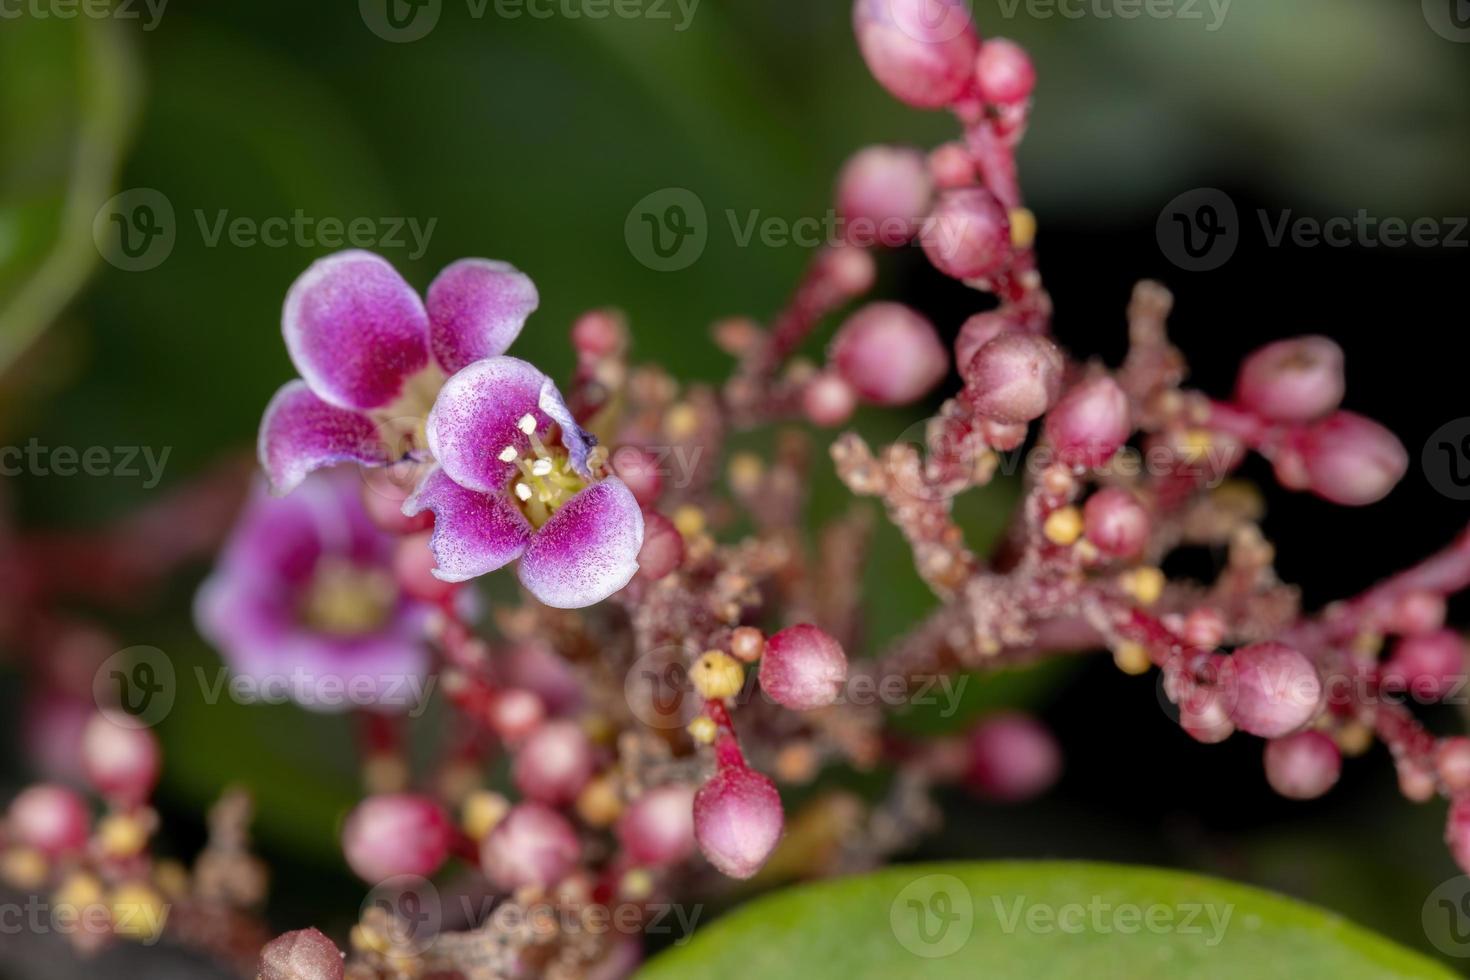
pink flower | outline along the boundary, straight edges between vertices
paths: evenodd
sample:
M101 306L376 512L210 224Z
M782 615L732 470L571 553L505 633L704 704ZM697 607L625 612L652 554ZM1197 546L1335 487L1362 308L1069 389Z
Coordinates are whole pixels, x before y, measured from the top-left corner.
M312 710L339 710L365 702L405 711L428 666L421 636L430 607L404 594L393 573L394 538L378 529L368 517L353 474L343 471L316 475L287 498L275 498L259 490L246 505L213 573L201 587L195 601L195 617L201 633L220 650L235 675L256 679L264 697L276 692Z
M422 420L444 377L477 360L506 351L540 301L533 281L506 263L474 258L460 260L445 268L430 286L426 304L386 260L368 252L353 250L333 254L315 262L292 285L284 303L282 327L289 355L302 378L287 383L273 397L262 420L257 452L275 493L286 494L315 469L346 461L377 467L423 451Z
M574 609L594 604L623 588L638 570L637 558L644 535L644 517L633 493L618 477L598 477L588 465L593 439L576 424L552 381L526 361L504 356L477 360L446 381L428 417L426 439L437 464L403 508L409 516L431 509L437 517L430 545L437 564L433 574L444 581L460 582L494 571L518 559L520 582L545 605Z

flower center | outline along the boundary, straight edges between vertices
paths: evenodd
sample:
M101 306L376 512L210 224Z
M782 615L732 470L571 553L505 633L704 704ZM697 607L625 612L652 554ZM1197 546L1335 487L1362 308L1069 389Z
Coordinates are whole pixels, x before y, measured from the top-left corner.
M391 613L398 591L391 576L383 570L363 567L339 558L326 558L321 561L315 571L302 607L302 620L312 629L333 635L358 635L372 632L385 624Z
M534 528L541 528L556 511L586 486L588 481L572 468L567 452L561 447L549 447L537 436L535 418L528 414L520 419L518 426L529 440L530 450L523 454L516 447L508 445L501 452L499 458L504 462L516 464L517 473L512 477L509 488L511 495Z

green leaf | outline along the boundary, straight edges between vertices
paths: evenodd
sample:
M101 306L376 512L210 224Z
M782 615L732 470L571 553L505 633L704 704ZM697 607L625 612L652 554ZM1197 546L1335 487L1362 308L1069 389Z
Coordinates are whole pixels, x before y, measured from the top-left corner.
M844 980L887 980L899 977L1061 980L1089 977L1291 980L1454 976L1439 965L1325 911L1263 891L1193 874L1088 863L956 863L894 867L873 875L822 882L776 893L743 907L653 960L641 976L646 980L663 978L840 977Z

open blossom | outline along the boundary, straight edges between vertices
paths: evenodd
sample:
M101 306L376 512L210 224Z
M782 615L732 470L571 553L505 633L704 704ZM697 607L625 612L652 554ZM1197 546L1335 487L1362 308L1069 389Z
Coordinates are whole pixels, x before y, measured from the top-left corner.
M292 285L284 303L282 328L289 355L302 378L287 383L273 397L262 420L258 448L261 463L276 493L288 493L315 469L346 461L375 466L423 453L422 421L445 376L479 359L504 353L540 302L534 282L507 263L475 258L462 259L445 268L429 287L426 303L386 260L366 251L348 250L315 261Z
M196 595L196 619L202 634L219 649L234 673L259 682L262 696L285 696L313 710L332 710L368 703L405 710L428 666L422 636L429 607L403 593L393 575L394 538L376 528L364 509L356 480L348 470L315 475L289 497L277 498L258 490L248 502L214 572Z
M644 519L635 496L619 478L595 474L590 452L594 440L577 425L553 382L528 362L503 356L476 361L447 380L428 418L427 441L437 463L404 506L409 515L432 509L436 518L431 545L437 564L434 575L452 583L478 577L519 559L518 574L523 585L545 605L574 609L594 604L623 588L638 570L637 557L643 541Z

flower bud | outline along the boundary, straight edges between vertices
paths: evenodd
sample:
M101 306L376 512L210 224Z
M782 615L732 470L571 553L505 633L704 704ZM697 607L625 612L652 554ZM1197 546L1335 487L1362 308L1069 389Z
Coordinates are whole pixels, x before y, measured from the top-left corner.
M497 736L507 743L517 743L538 729L544 722L546 715L546 706L538 695L528 690L513 688L496 692L486 708L486 721Z
M1003 334L981 348L974 356L965 371L966 389L962 395L978 413L1003 423L1027 422L1043 415L1056 399L1060 389L1064 367L1064 359L1059 349L1048 339L1028 333L1011 332Z
M839 643L823 630L808 624L800 624L780 631L769 639L759 667L759 679L763 691L778 703L793 710L810 710L835 703L847 678L847 658Z
M1007 211L993 193L985 188L974 187L950 190L943 193L921 229L921 246L933 265L946 275L962 280L989 278L1003 271L1009 264L1012 254L1010 221Z
M842 425L851 418L857 403L857 393L842 377L834 372L825 372L818 375L806 384L802 392L802 407L807 418L815 425L828 428Z
M1058 780L1062 767L1061 753L1050 731L1031 717L1013 712L989 718L980 723L969 735L970 759L967 778L968 785L984 798L1006 802L1020 802L1037 796L1049 789Z
M992 340L1006 332L1021 329L1018 323L1011 317L999 311L989 311L970 316L961 327L956 338L954 346L956 367L963 374L977 352Z
M723 767L702 786L695 796L693 807L695 837L701 851L718 870L731 878L746 879L754 875L766 861L780 839L784 823L782 804L775 786L769 778L742 765Z
M962 0L856 0L854 7L854 27L859 47L872 74L895 98L920 108L938 108L955 100L970 88L979 41L972 22L968 4Z
M1125 443L1133 430L1127 395L1110 376L1098 375L1084 380L1067 391L1046 416L1045 433L1059 459L1069 466L1097 467L1107 462Z
M610 460L612 470L628 487L641 507L648 508L655 504L663 491L663 480L658 461L654 454L633 446L621 446L613 453Z
M151 730L117 725L103 714L96 714L88 723L83 735L82 750L83 765L88 779L101 795L124 808L130 808L146 802L157 782L160 771L160 752L158 740Z
M78 851L86 846L89 833L90 815L82 798L70 789L53 784L40 784L26 789L13 800L9 808L7 825L11 839L52 856Z
M496 825L481 846L481 860L485 873L495 885L507 891L528 886L550 887L556 884L571 871L580 857L581 845L571 824L555 810L536 802L526 802L517 805Z
M314 928L285 933L271 941L262 949L257 969L257 980L343 980L344 966L341 952L330 939Z
M1466 673L1466 642L1460 635L1449 629L1441 629L1400 639L1381 671L1382 683L1385 688L1398 691L1408 691L1413 697L1427 701L1438 701L1457 688Z
M1308 800L1322 796L1336 783L1340 775L1342 759L1339 748L1331 738L1319 731L1306 731L1267 742L1264 755L1267 782L1281 795L1294 800Z
M682 784L671 784L647 790L636 799L623 814L617 826L617 836L628 857L636 864L649 867L660 867L678 863L689 857L694 849L694 828L693 807L695 792L692 787Z
M542 724L517 748L513 770L515 785L527 798L554 806L566 805L574 800L592 775L594 765L592 745L579 724L570 720L560 720Z
M1346 506L1362 506L1376 502L1386 496L1407 472L1408 454L1396 436L1377 423L1354 413L1340 411L1302 432L1296 442L1309 489L1326 500Z
M837 373L853 387L863 400L882 405L899 405L911 403L929 392L942 380L948 370L948 357L932 325L922 316L904 305L879 301L860 308L840 328L831 345L829 358Z
M683 561L685 550L683 537L673 523L661 513L650 511L644 513L645 528L643 541L638 556L639 570L636 577L644 581L657 581L672 573Z
M1446 839L1452 854L1462 871L1470 875L1470 795L1458 795L1452 798L1447 819Z
M1265 738L1278 738L1301 728L1316 714L1321 700L1322 684L1315 668L1303 654L1280 643L1265 642L1238 649L1222 666L1222 686L1230 700L1230 716L1235 725L1246 732Z
M1461 735L1443 739L1436 753L1436 772L1446 791L1452 795L1461 794L1470 789L1470 739Z
M1225 699L1218 690L1208 689L1197 693L1184 704L1180 705L1180 726L1190 737L1203 744L1216 744L1225 740L1235 731L1235 725L1230 719L1225 703Z
M1322 336L1309 336L1271 343L1253 353L1242 364L1237 381L1236 400L1244 407L1267 419L1285 422L1305 422L1323 417L1335 410L1341 402L1345 389L1343 351L1334 341Z
M393 562L394 576L400 588L411 597L427 603L439 603L453 595L459 587L456 583L443 581L432 574L437 561L429 545L432 533L425 531L403 537L396 542Z
M527 640L515 644L497 656L495 666L497 680L508 689L521 689L535 693L550 714L563 715L576 711L583 704L584 692L580 678L567 661L547 643L537 640Z
M398 875L430 876L440 867L448 856L452 831L450 821L438 803L427 797L408 794L387 794L370 797L361 802L347 818L342 835L344 853L350 867L363 880L375 884Z
M1414 591L1404 595L1395 602L1386 625L1386 631L1404 636L1411 636L1439 629L1445 622L1447 607L1444 597L1436 593L1424 591Z
M623 316L615 310L593 310L581 315L574 323L571 330L571 342L580 359L596 361L616 353L626 347L628 330Z
M941 190L968 186L976 183L977 173L973 159L964 144L956 142L948 142L940 145L929 154L927 165L934 185Z
M993 38L982 42L976 61L976 86L979 94L986 102L1002 105L1011 105L1023 102L1029 98L1035 86L1036 78L1035 68L1027 52L1015 42L1002 38Z
M1085 536L1103 554L1112 558L1131 558L1141 553L1147 541L1150 530L1150 519L1147 511L1133 493L1119 487L1106 487L1099 490L1088 499L1083 508Z
M418 464L410 462L400 462L388 467L365 468L360 471L363 479L362 497L365 511L376 526L389 534L410 534L430 529L435 519L432 511L426 510L412 517L404 515L402 511L404 502L414 491L420 471Z
M837 212L844 222L846 239L854 245L867 246L878 244L890 247L900 247L912 238L929 209L933 188L924 156L916 150L905 147L873 146L861 150L846 162L839 176L837 195Z

